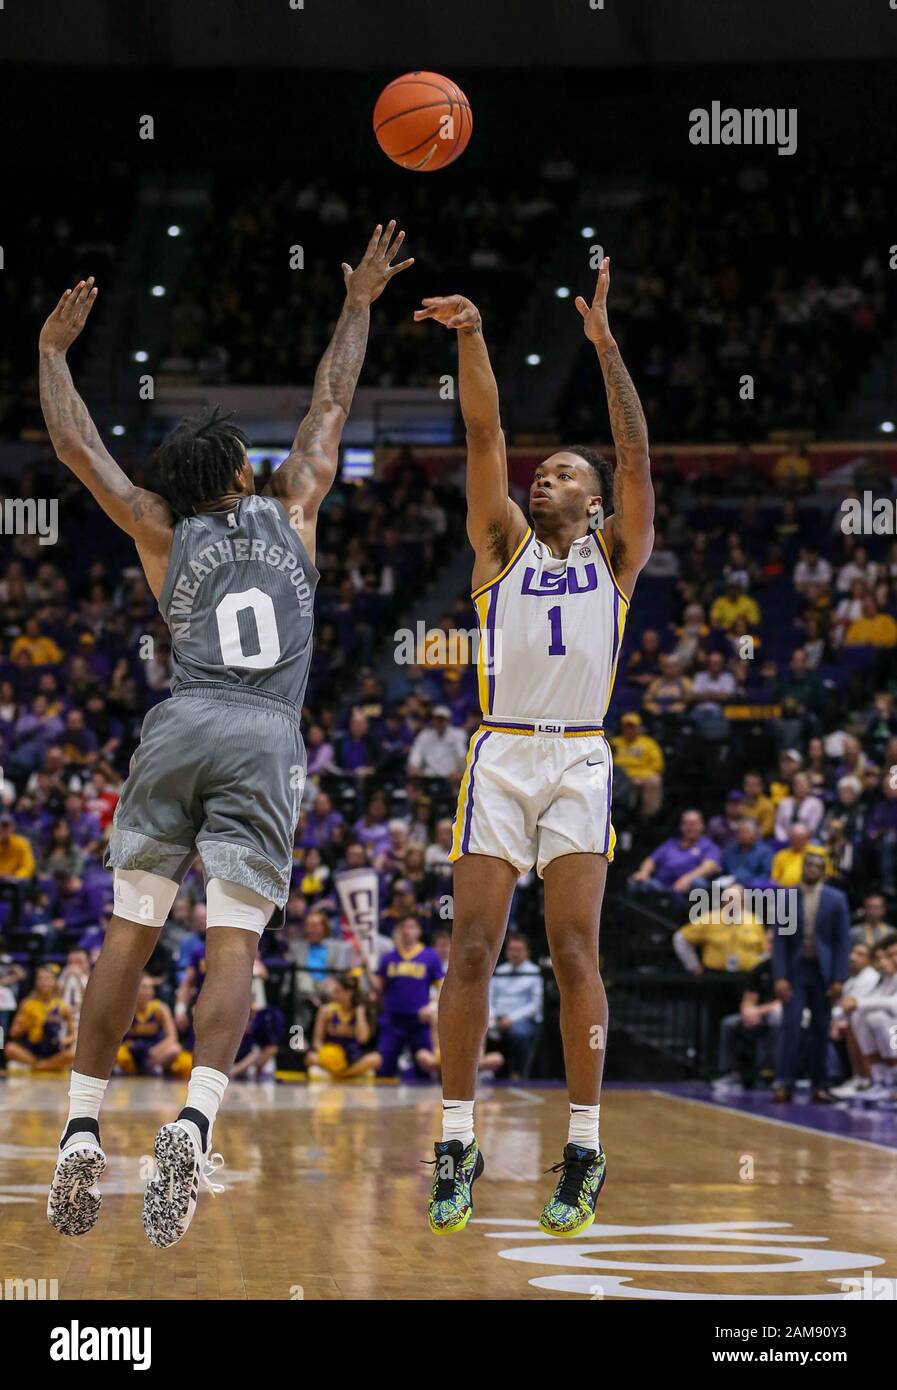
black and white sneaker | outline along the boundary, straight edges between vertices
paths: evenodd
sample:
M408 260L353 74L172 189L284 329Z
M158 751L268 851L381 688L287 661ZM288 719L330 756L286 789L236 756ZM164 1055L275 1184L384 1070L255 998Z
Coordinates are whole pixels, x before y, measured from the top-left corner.
M200 1187L217 1195L225 1190L224 1186L211 1180L224 1163L221 1153L202 1153L197 1126L187 1121L176 1120L158 1130L154 1145L155 1173L147 1185L144 1200L143 1225L148 1239L157 1247L166 1248L175 1244L185 1235L194 1214Z
M106 1167L106 1157L99 1143L99 1132L95 1122L78 1122L69 1126L65 1134L71 1132L76 1136L59 1154L50 1188L47 1207L47 1217L50 1224L62 1235L77 1236L86 1234L95 1226L99 1216L102 1197L97 1184Z

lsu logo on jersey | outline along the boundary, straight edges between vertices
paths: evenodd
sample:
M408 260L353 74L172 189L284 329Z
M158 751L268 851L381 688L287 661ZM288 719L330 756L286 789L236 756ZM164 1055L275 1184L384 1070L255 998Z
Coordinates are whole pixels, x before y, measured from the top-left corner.
M525 568L521 594L543 596L573 595L595 591L598 587L598 576L595 562L585 564L581 571L576 567L570 566L559 572L543 571L535 583L537 570L532 566Z

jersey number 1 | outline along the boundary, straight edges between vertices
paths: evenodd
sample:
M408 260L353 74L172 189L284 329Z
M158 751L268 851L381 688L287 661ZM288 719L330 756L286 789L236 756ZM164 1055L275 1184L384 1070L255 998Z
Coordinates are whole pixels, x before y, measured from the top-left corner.
M562 607L558 605L548 611L551 629L551 639L548 651L548 655L566 655L566 649L562 635Z
M215 610L223 664L235 668L270 669L276 665L281 655L274 605L270 595L256 588L245 591L229 593L220 601ZM244 654L237 613L250 609L254 616L259 648L258 653Z

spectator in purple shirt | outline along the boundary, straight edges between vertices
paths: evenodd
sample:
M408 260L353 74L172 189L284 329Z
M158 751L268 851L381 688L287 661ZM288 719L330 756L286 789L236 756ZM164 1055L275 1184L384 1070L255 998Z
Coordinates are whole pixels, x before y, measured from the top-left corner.
M338 760L340 768L346 772L365 775L373 771L377 764L377 753L375 741L370 734L368 717L360 710L353 709L350 716L348 733L343 737L338 750Z
M330 843L334 829L344 823L344 817L334 809L330 796L321 791L315 798L312 809L306 820L304 828L298 842L304 848L312 848L323 849Z
M357 842L367 847L373 855L384 854L389 850L391 842L386 798L382 792L376 792L370 797L365 814L354 825L353 834Z
M61 740L68 761L82 763L86 762L91 755L96 753L99 747L99 742L95 733L86 725L84 713L81 709L71 709L66 716L65 727Z
M720 873L721 854L716 844L706 836L704 818L698 810L686 810L681 814L679 835L665 841L645 859L629 880L630 887L636 890L649 889L671 892L682 897L695 888L705 888L710 878Z
M64 729L63 721L57 716L50 713L49 703L45 695L39 694L32 699L29 709L20 716L14 725L13 736L14 742L18 747L18 755L24 762L25 747L32 751L30 759L31 766L36 766L40 761L40 756L46 748L61 737Z
M49 894L49 906L52 917L53 928L57 931L66 931L83 930L98 921L98 909L94 896L90 893L81 879L67 874L63 871L54 876Z
M320 724L312 724L308 730L307 743L307 774L309 778L319 776L323 774L332 774L338 771L335 762L334 748Z
M72 839L75 844L82 847L102 840L102 828L96 815L84 809L84 798L80 793L72 792L65 797L65 820L68 824Z

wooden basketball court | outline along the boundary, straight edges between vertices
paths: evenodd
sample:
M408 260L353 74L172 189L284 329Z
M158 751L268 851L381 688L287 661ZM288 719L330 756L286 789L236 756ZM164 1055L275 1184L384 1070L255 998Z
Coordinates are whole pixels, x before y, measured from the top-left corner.
M84 1239L62 1239L45 1222L46 1192L67 1100L62 1078L10 1078L0 1084L3 1141L0 1145L0 1278L56 1279L59 1299L391 1300L764 1298L830 1300L859 1295L864 1280L897 1279L897 1230L890 1214L897 1170L894 1143L834 1135L660 1091L624 1089L605 1092L601 1127L610 1173L595 1226L574 1241L553 1240L537 1231L539 1211L556 1178L543 1172L559 1159L566 1132L566 1095L561 1089L494 1087L477 1104L477 1129L487 1168L476 1188L475 1220L462 1235L438 1239L428 1233L424 1207L432 1172L419 1161L431 1156L439 1109L438 1090L413 1086L304 1084L231 1085L215 1133L215 1145L225 1156L223 1196L204 1195L186 1240L168 1252L150 1247L141 1226L141 1195L156 1127L176 1114L183 1088L155 1080L113 1080L104 1109L102 1131L109 1164L103 1184L104 1208L97 1229Z

